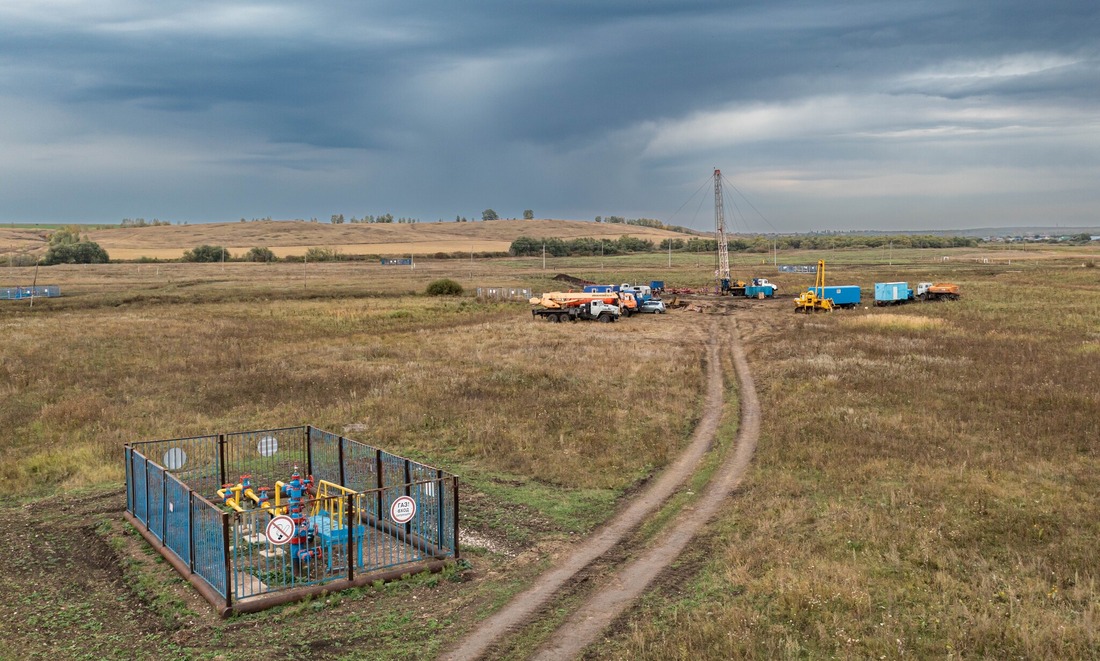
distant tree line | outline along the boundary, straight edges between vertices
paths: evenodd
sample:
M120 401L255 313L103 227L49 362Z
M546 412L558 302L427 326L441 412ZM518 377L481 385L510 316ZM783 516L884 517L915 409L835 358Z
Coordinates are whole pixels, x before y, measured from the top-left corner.
M545 254L551 256L575 256L612 255L641 252L653 252L656 248L652 241L624 235L618 239L598 239L585 237L573 239L520 237L513 241L509 249L509 254L515 256L533 256Z
M855 235L801 235L773 237L759 236L728 238L728 249L732 252L764 253L773 250L773 246L780 249L811 249L878 248L890 245L896 248L933 248L974 247L978 245L978 239L965 237L924 235L879 236ZM535 256L543 254L544 244L547 255L556 256L612 255L617 254L660 251L689 252L713 252L717 250L717 239L698 237L665 239L658 243L625 235L617 239L576 238L572 239L519 237L510 245L509 254L516 256Z
M365 215L361 218L358 218L353 215L345 221L344 214L333 214L330 219L331 224L343 224L347 222L351 224L374 224L378 223L387 224L391 223L408 224L414 224L419 222L419 218L403 217L395 219L392 214L387 213L376 216L372 215Z
M126 228L151 227L160 226L167 226L171 224L169 221L162 221L155 218L151 221L147 221L143 218L123 218L119 227Z
M594 220L598 223L623 224L648 227L683 233L693 233L693 230L680 226L663 223L662 221L650 218L641 218L633 219L616 216L596 216Z

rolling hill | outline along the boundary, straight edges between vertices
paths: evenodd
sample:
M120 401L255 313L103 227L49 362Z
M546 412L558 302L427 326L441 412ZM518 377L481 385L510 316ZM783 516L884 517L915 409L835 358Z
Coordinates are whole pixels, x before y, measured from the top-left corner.
M597 223L586 221L544 219L403 224L335 224L300 221L265 221L100 229L89 231L86 236L106 249L112 259L129 260L143 258L175 259L193 247L204 244L226 246L233 255L241 255L257 245L269 248L278 256L303 255L310 246L330 248L344 254L412 255L429 255L440 252L506 252L513 240L521 236L570 239L582 237L615 238L625 235L651 240L658 243L665 238L685 238L685 234L634 225ZM0 229L0 252L13 247L20 252L38 252L46 249L44 230Z

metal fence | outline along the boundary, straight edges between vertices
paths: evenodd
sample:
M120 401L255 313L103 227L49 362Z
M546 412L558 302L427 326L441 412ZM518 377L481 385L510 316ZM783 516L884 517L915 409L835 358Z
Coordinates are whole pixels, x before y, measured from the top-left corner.
M477 287L476 292L477 298L486 299L511 300L521 300L526 301L532 297L532 290L528 288L487 287L486 287Z
M817 269L817 265L778 265L778 272L789 273L816 273Z
M126 446L127 519L223 614L254 611L325 590L335 590L440 567L448 560L458 558L458 478L449 473L331 433L308 426L133 443ZM280 536L276 519L293 522L292 537Z
M61 295L59 286L53 285L48 286L32 286L0 288L0 300L16 300L20 299L56 297Z

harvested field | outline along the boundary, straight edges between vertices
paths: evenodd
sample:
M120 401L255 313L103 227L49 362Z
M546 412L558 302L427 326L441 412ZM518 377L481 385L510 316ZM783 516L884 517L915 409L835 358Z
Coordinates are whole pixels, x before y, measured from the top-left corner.
M551 260L426 260L413 269L366 264L133 264L42 268L38 281L62 284L62 298L0 305L1 489L11 529L0 556L0 632L14 657L233 658L334 652L345 657L422 658L436 655L534 581L543 568L597 528L685 447L700 414L706 319L736 319L761 400L760 444L742 485L672 567L584 653L599 658L939 657L1094 657L1100 604L1094 558L1100 523L1100 490L1095 483L1100 447L1100 275L1080 265L1100 256L1086 250L1013 264L940 259L929 250L900 265L863 253L838 256L830 281L867 286L877 280L950 280L962 285L962 301L796 317L789 298L813 277L777 274L744 260L734 268L779 282L780 299L709 304L706 312L637 317L614 324L549 324L532 321L525 305L428 298L419 294L434 277L456 277L467 289L481 284L550 288L558 272L606 281L657 279L688 284L707 282L708 256L675 255L670 269L661 255ZM470 566L221 622L120 520L120 445L126 440L307 422L440 465L462 476L462 521L473 543L463 551ZM506 648L513 657L533 650L610 572L653 544L698 496L718 462L704 462L701 474L637 529L632 544L612 552L578 575L581 592L562 596ZM3 275L22 282L34 270L15 267ZM799 252L780 259L799 264L816 256Z

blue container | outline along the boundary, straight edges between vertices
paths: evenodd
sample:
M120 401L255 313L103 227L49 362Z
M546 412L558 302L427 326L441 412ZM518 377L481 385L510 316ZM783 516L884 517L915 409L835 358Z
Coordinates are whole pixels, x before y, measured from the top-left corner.
M618 292L620 289L620 285L586 285L583 289L583 293L609 293Z
M664 290L665 286L664 281L655 281L657 280L649 282L650 289L656 292L660 292Z
M758 294L762 294L766 297L773 297L774 288L770 286L756 286L750 285L745 287L745 296L751 298L758 298Z
M835 306L846 307L854 307L860 304L861 298L861 291L859 286L828 286L823 288L808 287L808 291L813 292L820 298L828 298L832 299Z
M907 282L887 282L883 283L875 283L875 303L892 303L910 300L913 298L913 290L909 288Z

